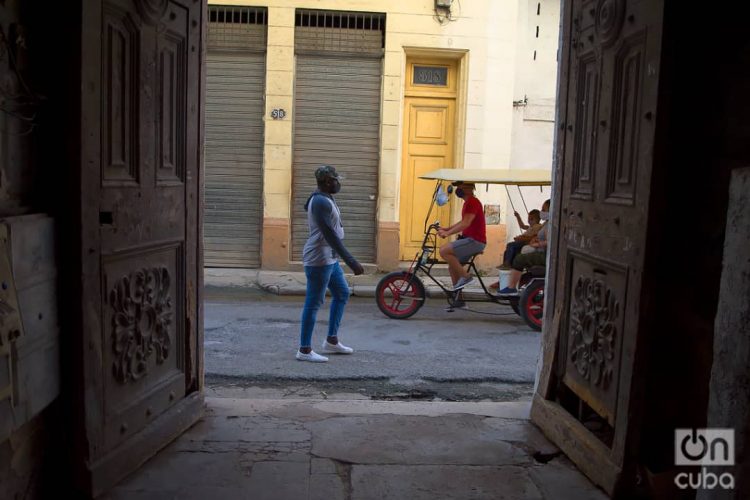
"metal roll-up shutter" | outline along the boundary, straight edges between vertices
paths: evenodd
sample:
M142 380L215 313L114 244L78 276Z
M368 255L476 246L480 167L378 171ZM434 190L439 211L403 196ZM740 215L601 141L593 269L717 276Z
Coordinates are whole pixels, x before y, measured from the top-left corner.
M208 41L206 64L205 157L204 263L208 267L259 267L262 236L263 207L263 132L266 32L266 10L257 8L213 6L209 8Z
M349 13L297 10L295 38L296 63L295 86L292 205L292 260L302 260L302 251L308 235L307 220L303 205L310 193L316 189L314 171L319 165L330 164L345 177L342 190L336 197L342 216L346 236L344 242L351 253L361 262L375 262L376 252L378 174L380 142L380 115L385 18L379 14Z

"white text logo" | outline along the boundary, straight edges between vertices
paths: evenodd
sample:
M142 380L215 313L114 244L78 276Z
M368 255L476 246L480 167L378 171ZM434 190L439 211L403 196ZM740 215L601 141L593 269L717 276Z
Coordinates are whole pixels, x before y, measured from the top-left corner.
M675 434L675 464L679 466L700 466L699 471L679 473L675 478L675 483L679 489L706 489L711 490L716 488L729 489L734 489L734 476L728 472L714 472L707 469L708 466L733 466L735 462L734 429L676 429Z

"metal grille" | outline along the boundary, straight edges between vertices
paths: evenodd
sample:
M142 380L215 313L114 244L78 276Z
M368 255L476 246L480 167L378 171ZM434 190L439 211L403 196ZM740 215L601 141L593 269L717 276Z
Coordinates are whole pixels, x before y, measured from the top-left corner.
M265 54L218 51L208 51L206 63L205 160L205 216L204 227L205 265L209 267L234 267L251 268L259 266L263 208L263 127L265 72Z
M385 23L386 19L384 14L369 13L340 12L320 10L309 10L297 9L295 20L295 48L297 52L306 51L318 51L333 52L382 54L385 44Z
M267 12L265 8L209 6L208 51L206 59L205 172L205 215L204 232L205 262L206 266L251 268L259 266L262 224L262 195L263 129Z
M357 259L363 262L375 262L376 240L376 222L380 141L379 137L382 69L382 60L373 57L303 54L297 57L295 92L292 205L292 258L296 261L302 260L303 247L308 236L307 216L303 207L308 196L316 187L314 172L321 164L330 164L345 176L344 185L336 200L341 210L345 233L344 244Z
M266 42L267 10L263 8L220 6L209 6L208 39L208 48L213 49L258 51L265 50Z

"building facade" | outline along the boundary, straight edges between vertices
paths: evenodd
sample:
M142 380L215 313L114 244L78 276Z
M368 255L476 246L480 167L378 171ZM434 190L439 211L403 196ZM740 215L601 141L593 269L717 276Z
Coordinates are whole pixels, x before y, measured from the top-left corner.
M439 168L549 168L551 164L559 5L546 1L454 1L444 8L432 0L375 2L360 0L223 0L209 3L206 120L206 214L204 233L207 267L261 267L269 269L290 269L298 265L308 230L303 205L314 186L313 169L322 164L332 164L347 178L338 199L346 225L346 244L358 259L387 271L412 258L420 244L434 184L417 178L422 173ZM489 247L495 249L482 257L485 268L498 263L507 232L505 217L494 217L489 226ZM479 193L480 200L505 216L506 193L496 187ZM460 204L452 200L448 207L430 216L446 223L460 218Z

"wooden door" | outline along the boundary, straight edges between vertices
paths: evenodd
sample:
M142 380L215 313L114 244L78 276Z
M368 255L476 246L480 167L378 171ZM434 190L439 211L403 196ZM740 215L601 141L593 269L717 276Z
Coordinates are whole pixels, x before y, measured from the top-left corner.
M406 69L402 145L402 166L400 190L400 260L411 260L420 251L425 229L425 223L435 186L434 181L419 179L419 175L438 168L455 168L456 103L457 95L457 61L433 57L411 57L407 60ZM450 225L451 203L441 208L435 205L428 224L438 220L445 226Z
M100 0L82 2L82 44L80 209L82 280L82 301L80 313L81 360L77 363L82 372L78 467L80 486L94 495L104 491L167 444L201 416L202 333L200 311L201 268L200 221L202 70L204 3L193 0Z
M451 168L453 164L453 140L455 113L455 99L419 98L405 98L405 122L403 143L404 145L400 211L401 229L401 260L410 260L420 250L424 235L425 223L435 186L435 181L419 179L420 175L441 168ZM440 207L435 205L428 224L438 220L445 226L450 224L450 203Z
M632 0L567 1L564 14L563 55L558 102L558 126L552 235L549 264L547 310L553 310L544 332L544 363L532 409L532 419L591 478L610 493L620 493L633 485L633 452L638 431L639 397L645 383L637 371L643 360L643 335L638 327L647 305L641 303L647 237L660 59L663 3Z

